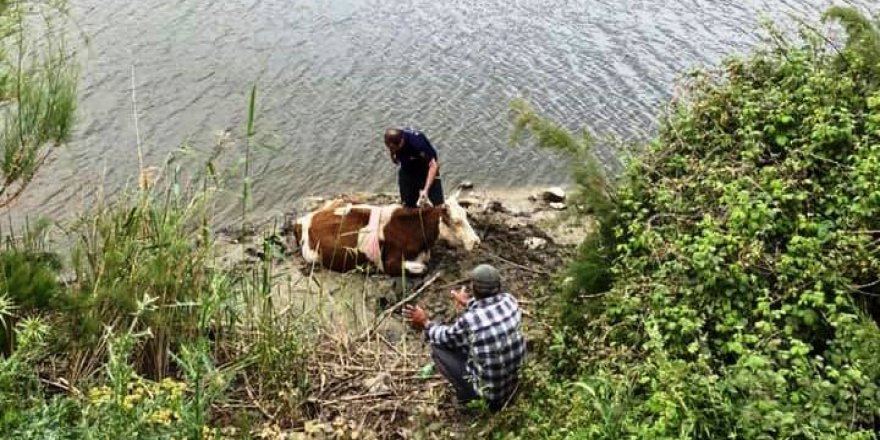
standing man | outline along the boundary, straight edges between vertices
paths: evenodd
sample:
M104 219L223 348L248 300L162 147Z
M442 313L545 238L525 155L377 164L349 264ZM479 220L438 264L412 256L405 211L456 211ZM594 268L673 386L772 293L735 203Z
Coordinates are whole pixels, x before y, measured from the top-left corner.
M444 205L444 196L439 171L440 167L436 150L424 134L415 130L390 128L386 130L384 138L385 144L389 151L392 162L399 165L398 178L399 188L402 204L408 207L416 207L423 202L429 200L435 206Z
M451 293L457 308L463 314L451 325L441 325L430 321L425 311L417 306L407 305L403 311L403 315L415 329L424 330L426 339L431 345L433 358L440 371L454 387L460 405L482 398L493 412L501 409L511 397L517 386L519 371L525 357L525 345L521 330L521 313L516 300L511 294L502 291L499 271L492 266L484 264L473 269L471 276L471 284L474 294L473 299L462 289Z

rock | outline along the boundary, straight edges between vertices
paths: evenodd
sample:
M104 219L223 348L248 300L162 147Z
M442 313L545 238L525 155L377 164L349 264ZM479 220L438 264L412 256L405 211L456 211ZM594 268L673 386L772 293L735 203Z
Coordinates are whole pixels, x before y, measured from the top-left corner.
M535 250L544 248L547 244L547 240L539 237L529 237L524 241L524 245L530 250Z
M472 182L467 180L462 182L461 182L458 187L460 189L464 190L468 190L473 189L474 186Z
M468 208L474 206L476 206L480 203L474 198L467 197L458 200L459 205L465 208Z
M526 218L520 217L513 217L515 218L504 219L504 223L509 229L514 230L528 226L528 222Z
M531 217L532 213L534 213L530 210L527 210L519 208L511 208L507 210L508 214L512 217L516 217L527 218Z
M563 203L555 202L549 204L550 208L556 210L566 210L567 206Z
M552 187L545 190L542 194L542 199L548 202L555 203L562 202L566 200L566 194L564 190L560 187Z
M245 254L251 257L255 258L259 260L264 261L265 254L262 250L255 247L248 246L245 250Z
M487 203L485 211L490 212L505 212L505 209L501 202L496 200L494 200Z

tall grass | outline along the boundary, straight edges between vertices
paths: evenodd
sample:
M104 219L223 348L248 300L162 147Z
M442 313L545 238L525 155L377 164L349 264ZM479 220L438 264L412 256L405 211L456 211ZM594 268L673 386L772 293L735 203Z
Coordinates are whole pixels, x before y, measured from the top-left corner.
M51 154L52 148L67 141L71 135L76 106L77 71L65 49L63 32L46 32L47 37L32 43L28 40L28 15L36 12L45 16L56 15L65 6L60 2L5 1L0 3L0 100L5 104L0 112L2 123L0 130L0 207L6 206L19 197ZM45 24L52 31L51 21L47 20Z
M242 205L241 222L244 223L247 213L251 196L251 189L252 184L250 176L251 154L251 146L252 140L255 135L256 102L257 86L255 83L251 89L249 96L246 131L245 144L245 163L242 190Z
M69 248L62 267L51 266L38 275L53 283L51 288L35 284L33 289L52 291L55 297L64 299L60 306L28 305L18 297L0 296L0 320L7 329L17 328L34 315L51 324L45 351L39 356L0 365L0 379L8 373L12 383L35 379L38 370L48 377L60 378L73 399L68 409L83 418L77 427L61 424L67 435L85 426L116 439L132 435L133 430L157 433L173 432L197 439L227 397L256 402L275 399L286 416L299 413L309 385L306 363L310 352L309 322L295 310L277 308L278 280L272 255L278 253L273 240L265 239L262 252L269 257L243 270L230 270L221 264L211 223L213 200L219 189L201 180L188 185L175 173L165 171L164 178L151 187L133 189L112 200L99 203L65 230ZM5 424L0 419L0 434L18 437L58 435L60 431L32 431L47 418L33 414L38 410L60 418L40 390L35 400L21 407L1 407L0 412L18 415ZM32 240L14 240L0 255L0 262L31 250L45 246ZM157 387L172 376L186 391L172 399ZM43 267L22 258L15 260L15 270L28 274ZM169 426L147 422L168 412L175 414ZM4 386L0 380L0 402L20 388ZM10 345L11 360L24 353L21 344ZM0 288L11 279L0 272ZM59 273L66 273L67 282L58 284ZM92 396L85 400L75 396Z
M258 404L265 396L284 397L280 410L292 415L300 410L309 384L306 361L310 353L309 322L289 307L279 312L275 298L277 279L271 257L244 271L231 271L221 265L212 224L214 202L226 181L214 166L219 160L219 147L206 166L187 181L168 161L158 180L115 194L112 200L100 200L74 222L63 227L62 246L49 246L46 239L49 223L27 224L20 237L7 240L0 251L0 424L1 438L166 438L175 437L200 438L212 432L206 428L228 397L254 402L269 420L275 417ZM63 0L46 3L0 1L0 104L0 207L8 205L25 190L54 148L70 139L76 106L77 71L62 42L63 33L47 32L52 41L28 41L30 12L64 13ZM252 196L251 149L255 134L257 85L250 90L245 128L241 220L244 225ZM132 113L137 118L134 71L132 67ZM139 173L145 175L144 158L138 138ZM263 254L272 255L271 240L264 240Z
M135 356L139 370L154 378L162 378L170 372L169 351L182 340L191 340L199 334L197 306L212 290L215 276L211 271L212 241L207 227L209 195L205 194L188 195L181 193L177 182L171 182L164 190L135 192L125 199L130 201L96 207L92 213L83 217L73 229L76 239L72 252L71 265L76 281L72 287L71 295L76 298L80 309L77 327L82 349L75 353L76 364L84 366L80 372L88 376L90 359L100 358L105 347L92 343L104 326L152 332ZM150 306L136 322L132 317L133 313L146 305Z

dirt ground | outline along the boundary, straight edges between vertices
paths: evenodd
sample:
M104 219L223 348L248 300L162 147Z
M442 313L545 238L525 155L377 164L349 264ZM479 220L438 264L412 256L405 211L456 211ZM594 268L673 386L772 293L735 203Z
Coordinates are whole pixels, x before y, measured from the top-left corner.
M266 233L226 234L221 252L225 263L234 267L246 267L268 258L273 258L280 307L317 318L322 324L322 331L315 348L311 376L315 379L304 412L311 420L305 423L267 428L268 438L462 438L472 419L454 407L451 390L432 366L428 350L419 334L403 324L398 307L403 299L419 291L411 302L421 304L435 321L450 323L456 316L449 294L450 290L465 284L470 270L480 263L494 264L501 271L505 288L520 300L526 319L527 336L534 299L541 296L589 230L583 219L570 218L561 206L551 208L536 188L517 191L469 191L460 196L461 204L467 208L472 226L483 241L478 249L470 253L440 241L433 248L428 272L422 277L397 279L367 272L339 274L306 264L287 229L276 220L271 227L278 233ZM343 197L373 204L395 203L396 197L386 194L354 194ZM325 198L309 198L287 216L287 222L323 203ZM282 250L277 255L266 256L265 236Z

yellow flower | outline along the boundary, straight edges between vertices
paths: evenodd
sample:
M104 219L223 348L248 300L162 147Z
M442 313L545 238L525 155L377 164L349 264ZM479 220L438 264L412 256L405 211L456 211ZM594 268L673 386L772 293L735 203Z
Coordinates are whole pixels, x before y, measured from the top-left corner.
M102 386L91 388L88 392L88 398L91 404L100 405L109 401L111 397L112 393L111 389L106 386Z
M167 426L171 424L173 417L173 413L168 409L159 409L151 414L148 418L148 422L160 424Z
M141 400L142 396L137 394L126 395L123 401L123 408L130 410Z
M228 426L221 429L221 434L226 437L229 438L233 438L237 436L239 432L238 428L233 426Z
M202 430L202 436L203 440L213 440L215 439L214 430L205 425Z
M164 378L159 384L159 388L164 391L168 392L172 398L177 398L181 396L186 389L187 385L183 383L170 378Z
M222 376L218 374L213 377L211 382L213 386L219 388L224 386L225 384L225 380Z

